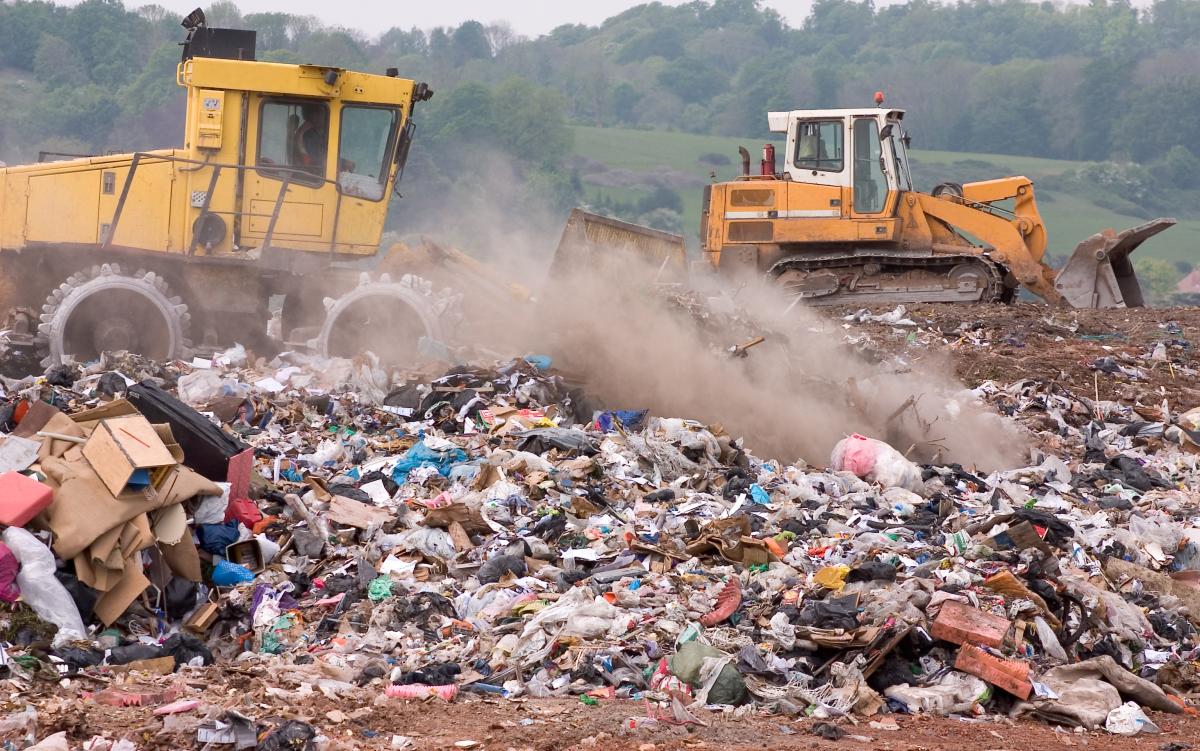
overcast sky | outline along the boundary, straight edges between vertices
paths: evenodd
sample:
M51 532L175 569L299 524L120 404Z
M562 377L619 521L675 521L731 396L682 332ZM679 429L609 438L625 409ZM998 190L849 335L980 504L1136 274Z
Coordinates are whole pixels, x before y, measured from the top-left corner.
M467 20L477 20L482 22L507 21L517 33L528 37L543 34L562 24L577 23L596 25L607 18L648 0L509 0L503 3L492 0L318 0L234 0L244 13L261 12L283 12L315 16L327 25L354 28L374 37L392 27L429 29L438 26L456 26ZM799 26L810 11L813 0L764 0L764 5L776 9L791 26ZM181 18L198 5L208 5L212 0L123 0L126 6L132 8L151 3L163 6L178 13ZM876 6L895 4L906 0L876 0ZM1146 7L1153 0L1132 0L1135 7ZM687 0L660 0L669 5L678 5ZM1080 3L1088 0L1052 0L1056 2ZM65 4L74 4L80 0L57 0Z
M507 21L520 35L535 36L567 23L582 23L594 25L633 6L641 4L645 0L511 0L504 2L489 0L348 0L339 3L326 0L234 0L244 13L277 11L316 16L327 24L356 28L373 35L394 27L416 27L456 26L467 20L477 20L482 22ZM812 0L768 0L765 4L776 9L793 25L798 25L808 13ZM210 0L154 0L155 4L177 11L182 16L198 5L208 5ZM127 8L148 4L139 0L124 0ZM666 4L677 5L683 0L665 0Z

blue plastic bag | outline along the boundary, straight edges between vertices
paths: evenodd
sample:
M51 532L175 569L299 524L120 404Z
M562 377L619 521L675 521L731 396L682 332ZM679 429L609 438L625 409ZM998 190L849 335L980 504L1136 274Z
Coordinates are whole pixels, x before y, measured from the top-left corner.
M204 550L214 555L224 555L227 547L238 541L239 533L238 522L234 520L221 524L204 524L198 525L196 531L199 538L199 547Z
M626 429L636 431L641 430L644 426L650 410L607 410L595 413L594 422L598 429L606 433L614 431L614 419L619 420Z
M770 505L770 496L761 486L756 483L750 486L750 493L752 501L756 504L761 505Z
M435 467L442 476L448 477L453 466L467 460L467 454L461 448L455 447L442 451L431 449L422 439L407 451L392 470L392 480L398 484L404 484L407 480L409 473L418 468L429 466Z
M211 577L213 584L217 586L234 586L238 584L253 581L256 575L247 568L224 559L219 559L214 566Z

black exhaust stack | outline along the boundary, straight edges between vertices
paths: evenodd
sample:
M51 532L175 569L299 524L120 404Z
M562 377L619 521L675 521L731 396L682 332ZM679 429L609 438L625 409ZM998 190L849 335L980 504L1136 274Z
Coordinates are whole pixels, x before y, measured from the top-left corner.
M182 60L186 61L197 57L252 61L256 59L256 32L252 30L220 29L207 27L206 19L202 9L197 8L186 16L181 24L189 33L183 44Z

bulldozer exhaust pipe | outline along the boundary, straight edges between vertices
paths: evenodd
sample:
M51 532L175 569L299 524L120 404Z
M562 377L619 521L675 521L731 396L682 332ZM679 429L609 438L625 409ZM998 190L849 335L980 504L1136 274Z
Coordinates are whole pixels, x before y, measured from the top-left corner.
M750 172L750 156L749 152L745 147L739 146L738 149L741 160L742 170L742 176L749 176Z
M774 176L776 173L776 166L775 149L774 145L769 143L764 145L763 150L763 155L760 167L761 171L761 176Z

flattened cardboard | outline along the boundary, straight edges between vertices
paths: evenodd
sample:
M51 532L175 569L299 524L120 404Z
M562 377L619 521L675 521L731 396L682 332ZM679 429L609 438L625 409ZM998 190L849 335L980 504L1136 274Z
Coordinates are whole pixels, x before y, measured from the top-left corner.
M159 549L164 560L175 574L189 581L199 583L202 579L201 564L198 551L193 538L191 534L185 534L178 544L172 545L160 544Z
M94 609L94 614L108 627L120 617L151 583L143 572L139 556L130 561L126 561L126 573L117 583L114 587L104 594L97 602Z
M81 446L71 442L47 438L35 438L41 441L38 456L39 461L43 461L49 457L61 457L73 459L81 456ZM46 423L44 427L45 431L84 438L88 435L87 431L64 414L55 412Z
M56 408L45 402L39 400L30 402L29 410L12 432L13 435L25 438L34 439L38 431L43 430L54 416L63 414Z
M135 406L125 399L118 399L94 408L74 413L70 417L73 421L84 426L91 422L93 427L101 420L123 416L141 414Z
M219 613L219 605L211 602L206 602L196 609L184 624L185 628L198 633L205 633L215 622Z
M105 592L113 588L123 573L124 560L119 547L121 535L125 525L118 525L98 537L90 547L74 557L76 573L81 582L101 592Z
M360 529L366 529L373 524L382 524L392 517L391 512L341 496L333 496L330 502L328 514L329 520L340 525L354 527Z
M178 544L188 532L187 513L180 503L154 512L152 516L152 527L155 539L159 542L169 545Z
M220 495L220 488L185 467L173 467L156 493L123 493L119 497L112 495L85 461L67 462L60 459L46 459L42 464L44 470L59 484L54 502L45 513L48 527L55 533L54 550L60 558L72 558L87 548L104 533L143 513L178 503L198 495Z

